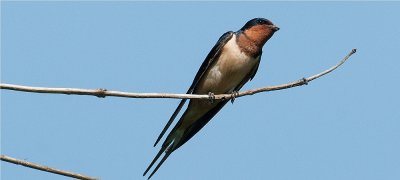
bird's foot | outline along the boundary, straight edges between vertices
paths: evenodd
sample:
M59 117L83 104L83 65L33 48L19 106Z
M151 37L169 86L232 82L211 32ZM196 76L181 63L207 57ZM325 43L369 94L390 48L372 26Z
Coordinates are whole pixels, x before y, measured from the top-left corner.
M231 95L231 103L233 104L237 96L238 97L239 96L239 92L237 91L233 91Z
M210 103L213 104L215 99L215 97L214 93L210 92L208 94Z
M308 81L309 82L307 78L303 77L301 80L304 85L308 85Z

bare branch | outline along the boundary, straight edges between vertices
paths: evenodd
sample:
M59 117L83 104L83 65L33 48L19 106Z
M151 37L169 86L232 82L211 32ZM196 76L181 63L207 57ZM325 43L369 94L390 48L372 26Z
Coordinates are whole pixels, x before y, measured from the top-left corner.
M183 94L161 93L138 93L115 91L111 91L104 89L89 89L67 88L57 88L35 87L18 85L8 84L0 84L0 89L5 89L19 91L39 93L65 94L70 95L72 94L77 95L90 95L105 98L103 97L110 96L132 98L162 98L185 99L210 99L209 95ZM350 56L356 52L356 49L351 49L353 50L336 65L318 74L292 82L285 84L265 87L254 89L249 90L238 93L235 97L239 97L244 96L251 95L262 92L272 91L286 89L294 87L299 86L305 85L312 81L329 73L336 69L344 63ZM231 99L233 94L220 94L214 96L213 99Z
M2 155L0 157L2 161L3 161L15 164L20 165L31 168L39 170L48 172L65 176L78 179L87 180L97 180L97 178L87 176L75 173L57 169L41 165L36 164L22 160L16 159L8 156Z
M89 89L67 88L57 88L35 87L18 85L8 84L0 84L0 89L4 89L18 91L40 93L65 94L70 95L72 94L77 95L90 95L100 97L113 96L117 97L138 98L163 98L186 99L208 99L211 97L208 95L184 94L160 93L137 93L114 91L109 91L105 89ZM239 93L234 96L231 94L224 94L214 95L213 99L228 99L235 98L243 96L252 95L257 93L270 91L281 90L304 85L333 71L343 64L352 55L356 52L356 49L352 49L352 51L337 64L334 66L318 74L292 82L285 84L265 87L244 91ZM79 179L91 180L95 180L96 178L86 176L74 173L56 169L13 158L1 154L1 160L4 161L36 169L66 176Z

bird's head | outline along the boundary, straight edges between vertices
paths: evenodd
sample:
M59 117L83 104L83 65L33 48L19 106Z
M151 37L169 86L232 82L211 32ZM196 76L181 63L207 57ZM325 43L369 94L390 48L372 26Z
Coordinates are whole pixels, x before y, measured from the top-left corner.
M273 24L270 20L263 18L254 18L247 22L239 31L240 33L245 35L248 39L262 46L268 39L272 37L273 34L280 29L280 28Z

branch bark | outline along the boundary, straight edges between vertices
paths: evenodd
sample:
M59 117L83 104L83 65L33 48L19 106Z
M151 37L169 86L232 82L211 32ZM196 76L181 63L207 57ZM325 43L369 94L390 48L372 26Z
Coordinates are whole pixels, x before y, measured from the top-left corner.
M68 88L58 88L36 87L8 84L2 83L0 85L0 89L38 93L64 94L71 95L90 95L104 98L105 97L110 96L132 98L162 98L185 99L210 99L210 95L184 94L162 93L135 93L131 92L111 91L104 89L90 89ZM285 84L278 85L259 88L249 90L241 92L235 95L235 97L231 94L224 94L214 95L213 99L230 99L239 97L243 96L252 95L257 93L270 91L281 90L299 86L306 85L310 82L327 74L333 71L343 64L352 55L356 52L356 49L352 49L350 53L345 57L336 65L318 74L305 78Z
M16 159L8 156L2 155L1 154L0 159L3 161L15 164L20 165L31 168L39 170L48 172L65 176L78 179L87 180L97 180L97 178L87 176L75 173L62 170L49 167L33 163L22 160Z

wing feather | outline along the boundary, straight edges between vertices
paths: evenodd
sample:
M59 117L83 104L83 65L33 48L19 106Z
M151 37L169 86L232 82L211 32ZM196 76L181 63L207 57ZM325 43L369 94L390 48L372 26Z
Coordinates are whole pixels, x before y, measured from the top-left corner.
M222 48L232 37L234 32L230 31L223 34L211 50L203 62L196 75L190 87L187 92L187 94L191 94L198 83L204 74L210 66L219 56ZM155 147L157 144L163 136L174 120L180 111L187 100L188 99L182 99L178 106L163 129L157 139L154 145Z

